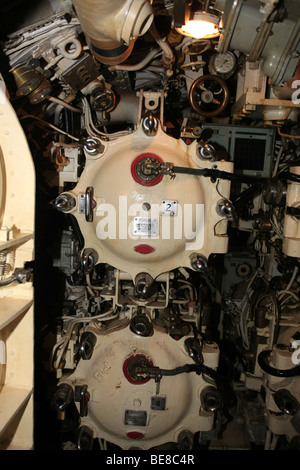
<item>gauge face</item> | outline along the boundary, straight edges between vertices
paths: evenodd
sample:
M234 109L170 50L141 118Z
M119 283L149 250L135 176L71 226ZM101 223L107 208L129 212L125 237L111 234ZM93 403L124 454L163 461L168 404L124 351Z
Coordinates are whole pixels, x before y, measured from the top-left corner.
M217 53L213 55L210 61L209 66L210 72L221 76L224 78L228 78L235 72L237 63L236 57L233 53L229 51L225 53Z

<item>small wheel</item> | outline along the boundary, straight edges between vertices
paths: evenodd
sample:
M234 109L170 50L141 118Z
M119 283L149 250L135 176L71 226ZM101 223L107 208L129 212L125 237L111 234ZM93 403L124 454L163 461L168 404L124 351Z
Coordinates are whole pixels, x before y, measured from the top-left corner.
M182 50L183 54L192 57L190 62L184 62L180 67L183 69L189 69L195 67L199 68L203 68L206 64L206 62L202 60L197 60L197 56L202 56L203 53L211 47L211 41L207 40L192 39L183 45Z
M229 97L229 91L227 86L223 79L219 77L210 75L204 75L193 82L189 93L190 102L194 110L201 115L208 117L212 117L218 115L224 110L228 103Z
M183 54L191 56L194 55L201 55L207 50L211 48L211 41L207 40L192 39L183 45L182 50Z

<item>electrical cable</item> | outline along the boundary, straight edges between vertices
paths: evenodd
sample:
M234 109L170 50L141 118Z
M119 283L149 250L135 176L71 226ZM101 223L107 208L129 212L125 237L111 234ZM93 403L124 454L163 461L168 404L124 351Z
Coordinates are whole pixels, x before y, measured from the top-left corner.
M173 166L171 171L175 174L186 174L196 176L200 176L209 177L215 179L223 179L242 183L253 184L257 184L257 178L252 176L244 175L240 175L215 169L209 169L207 168L203 169L187 167L183 167ZM291 181L300 182L300 175L295 174L290 172L284 172L280 174L280 179L283 179ZM260 180L263 181L263 179Z
M197 176L202 176L209 177L217 179L226 179L232 181L242 182L251 184L257 183L257 178L252 177L247 175L238 175L231 173L215 169L202 169L186 167L182 167L174 166L171 171L176 174L187 174Z
M118 318L119 314L112 314L116 311L113 309L111 309L106 312L104 312L98 315L90 317L82 317L78 318L70 316L63 316L61 320L66 321L72 320L68 324L66 328L66 332L62 338L55 344L52 350L50 364L54 369L58 369L66 354L70 339L74 328L76 324L83 323L88 323L94 320L99 320L105 322L113 319Z
M32 119L36 120L49 127L57 132L67 136L71 139L77 141L81 140L80 139L68 133L48 122L34 115L28 114L21 117L20 116L20 120L27 119Z
M232 376L231 372L226 375L221 375L218 371L211 368L202 364L185 364L185 365L177 367L173 369L159 369L162 376L175 376L184 373L188 373L195 372L199 374L202 373L209 376L214 380L224 382L228 382ZM228 366L230 362L226 361Z
M11 277L5 280L1 280L0 283L0 287L6 286L9 285L14 282L20 282L18 276L13 276L15 277Z
M253 195L255 192L262 189L263 185L262 183L258 183L243 191L236 196L232 202L232 204L235 206L237 204Z

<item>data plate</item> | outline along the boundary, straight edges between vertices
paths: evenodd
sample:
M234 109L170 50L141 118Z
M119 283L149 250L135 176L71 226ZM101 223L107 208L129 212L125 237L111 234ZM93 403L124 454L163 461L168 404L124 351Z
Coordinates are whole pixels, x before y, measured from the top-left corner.
M157 236L158 234L158 218L136 217L134 219L133 227L133 231L134 235L147 236Z
M130 410L126 410L125 413L125 425L142 426L146 426L147 422L147 412L145 411Z

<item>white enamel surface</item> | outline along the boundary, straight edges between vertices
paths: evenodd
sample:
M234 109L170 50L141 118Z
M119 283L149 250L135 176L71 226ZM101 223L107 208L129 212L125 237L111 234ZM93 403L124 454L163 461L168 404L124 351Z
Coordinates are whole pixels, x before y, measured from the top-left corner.
M100 262L104 262L130 274L133 278L140 272L149 272L153 277L181 266L190 266L190 254L196 251L207 257L212 253L226 252L227 246L226 232L227 221L221 219L215 210L221 194L228 198L229 186L228 181L223 181L217 186L208 178L178 174L174 180L165 175L161 182L153 186L144 186L135 181L131 173L132 162L141 154L148 153L158 156L165 162L171 162L175 165L183 167L197 167L212 168L213 163L199 160L196 154L196 143L189 146L167 135L160 129L155 137L148 138L140 127L135 133L108 143L104 154L96 158L88 159L78 184L72 192L76 197L84 193L88 185L93 187L96 204L93 223L86 223L84 214L79 213L78 209L74 212L85 240L85 247L96 249ZM156 236L147 237L143 235L137 236L133 233L134 217L157 218L159 229ZM179 210L176 216L168 216L161 213L161 203L166 200L177 201ZM153 252L146 255L136 252L134 247L141 244L147 244L153 248ZM230 171L231 164L226 162L218 162L218 168ZM151 210L147 211L143 209L143 202L151 205ZM220 235L215 233L221 230ZM214 231L217 224L218 230Z
M90 400L88 404L88 417L82 418L82 422L95 430L95 436L105 439L125 449L137 444L141 449L147 449L167 442L176 441L181 430L187 429L194 433L200 430L208 430L212 428L213 418L211 413L205 413L200 410L200 392L207 385L202 376L194 373L184 373L174 376L164 376L160 382L159 396L166 398L166 408L162 410L151 410L151 399L156 393L156 385L153 379L143 384L133 384L128 381L123 372L123 365L127 358L135 355L142 354L151 360L154 366L164 369L171 369L193 362L188 356L184 347L184 341L186 337L176 341L165 333L155 330L153 336L147 337L140 337L131 332L130 327L99 336L91 359L87 361L81 361L73 375L67 380L73 384L87 383L90 396ZM147 412L147 422L145 426L125 424L125 410L142 412ZM135 441L126 437L129 432L140 432L144 434L143 438ZM216 362L218 357L218 348L213 353Z

